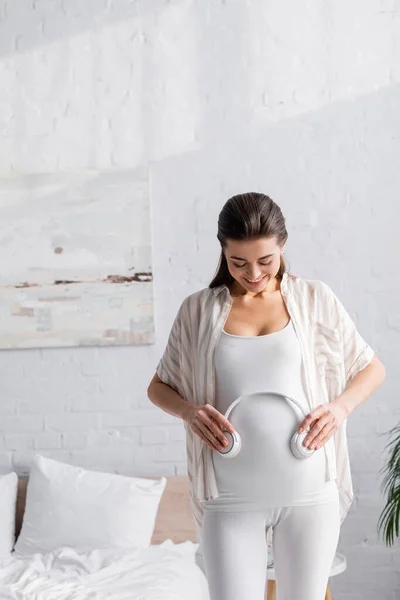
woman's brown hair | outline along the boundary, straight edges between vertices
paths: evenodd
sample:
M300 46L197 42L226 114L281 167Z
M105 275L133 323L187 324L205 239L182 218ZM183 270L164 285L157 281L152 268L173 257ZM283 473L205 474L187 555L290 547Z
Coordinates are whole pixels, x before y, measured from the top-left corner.
M235 281L229 272L224 250L228 240L249 241L265 237L276 237L278 245L283 246L288 237L285 223L285 219L279 206L267 195L255 192L250 192L233 196L225 203L219 215L217 237L221 245L221 255L215 276L209 285L209 289L224 284L228 286ZM280 259L281 264L277 276L279 280L287 270L287 265L282 255Z

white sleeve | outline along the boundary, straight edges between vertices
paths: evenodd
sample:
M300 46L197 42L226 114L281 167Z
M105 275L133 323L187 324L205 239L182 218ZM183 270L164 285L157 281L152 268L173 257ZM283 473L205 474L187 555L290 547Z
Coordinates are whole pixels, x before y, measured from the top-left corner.
M334 310L338 317L338 321L341 334L341 339L343 356L346 379L346 387L355 376L355 375L369 364L375 354L373 350L361 335L349 314L341 302L328 285L324 283L323 286L329 300L330 304L329 310Z

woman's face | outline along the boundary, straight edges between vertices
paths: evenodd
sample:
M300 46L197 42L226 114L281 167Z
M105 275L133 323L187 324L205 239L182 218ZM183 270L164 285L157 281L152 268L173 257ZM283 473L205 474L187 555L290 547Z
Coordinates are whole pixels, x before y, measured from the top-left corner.
M277 243L277 237L264 237L259 239L250 241L242 241L228 240L224 251L226 258L229 272L235 280L249 292L260 292L267 286L269 281L274 279L279 271L280 267L280 258L284 247L281 248Z

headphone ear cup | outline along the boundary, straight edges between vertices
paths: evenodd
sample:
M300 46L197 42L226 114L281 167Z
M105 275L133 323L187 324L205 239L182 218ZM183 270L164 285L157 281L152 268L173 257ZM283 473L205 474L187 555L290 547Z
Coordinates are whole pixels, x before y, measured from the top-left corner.
M228 440L228 445L222 451L218 450L217 452L224 458L233 458L238 455L241 449L242 443L240 434L236 430L233 434L225 430L224 429L224 433Z
M290 444L291 450L294 456L299 459L305 459L310 457L315 451L315 449L312 449L303 445L303 442L310 430L309 429L300 433L300 434L296 431L292 437Z

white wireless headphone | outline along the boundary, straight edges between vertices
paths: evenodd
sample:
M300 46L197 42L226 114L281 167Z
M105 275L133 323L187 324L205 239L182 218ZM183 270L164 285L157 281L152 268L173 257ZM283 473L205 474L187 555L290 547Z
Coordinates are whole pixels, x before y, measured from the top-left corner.
M290 447L294 456L299 459L304 459L308 458L314 453L316 449L312 449L303 445L303 441L311 429L309 427L299 434L296 430L290 441ZM223 428L225 435L228 439L228 445L223 451L217 450L217 451L223 458L233 458L239 454L242 446L242 441L239 433L236 430L233 434ZM294 403L300 410L303 416L307 417L300 403L293 398L284 394L276 392L262 392L262 395L271 394L275 396L279 396ZM237 404L248 396L244 395L236 399L228 408L224 416L228 419L230 414ZM253 396L258 394L249 394Z

